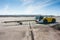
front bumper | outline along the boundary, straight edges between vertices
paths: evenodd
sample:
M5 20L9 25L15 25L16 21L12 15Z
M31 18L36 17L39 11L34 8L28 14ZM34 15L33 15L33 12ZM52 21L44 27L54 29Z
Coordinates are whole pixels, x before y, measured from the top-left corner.
M36 23L43 23L43 20L38 21L40 20L36 20Z

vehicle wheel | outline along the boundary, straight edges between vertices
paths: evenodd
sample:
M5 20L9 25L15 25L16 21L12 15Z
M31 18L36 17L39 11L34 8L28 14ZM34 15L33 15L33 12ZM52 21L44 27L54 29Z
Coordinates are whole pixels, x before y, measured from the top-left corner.
M56 21L56 19L52 19L52 23L55 23Z
M42 22L45 24L49 23L48 22L46 19Z
M21 21L19 24L22 25Z

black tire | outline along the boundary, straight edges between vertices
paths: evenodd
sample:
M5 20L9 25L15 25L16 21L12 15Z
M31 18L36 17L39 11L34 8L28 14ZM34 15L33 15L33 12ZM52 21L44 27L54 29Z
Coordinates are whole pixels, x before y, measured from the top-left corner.
M16 22L20 24L18 25L22 25L22 22L18 21Z
M19 24L22 25L21 21Z
M43 23L46 24L49 22L45 19L44 21L43 19Z
M56 19L52 19L52 23L55 23L56 21Z

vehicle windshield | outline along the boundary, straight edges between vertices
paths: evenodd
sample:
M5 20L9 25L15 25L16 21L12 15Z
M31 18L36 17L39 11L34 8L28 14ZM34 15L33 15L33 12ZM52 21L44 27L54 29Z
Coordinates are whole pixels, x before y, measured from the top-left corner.
M36 19L39 19L40 17L41 16L36 16Z
M36 19L39 19L39 21L45 17L41 16L36 16Z

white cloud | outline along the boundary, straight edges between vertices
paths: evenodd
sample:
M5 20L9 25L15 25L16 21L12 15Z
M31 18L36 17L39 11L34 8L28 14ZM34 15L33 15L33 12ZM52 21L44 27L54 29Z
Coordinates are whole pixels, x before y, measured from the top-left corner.
M37 12L37 13L34 12L38 10L40 10L46 6L50 5L56 2L50 2L51 0L46 0L43 2L42 3L38 3L34 5L28 5L22 13L24 13L24 14L42 14L43 11L41 13L40 12L39 13ZM25 5L32 2L33 0L24 0L23 2L26 3L22 5ZM48 3L49 1L50 3ZM46 13L44 13L45 15ZM47 4L48 3L48 4Z
M9 6L7 5L6 4L4 8L0 10L0 15L7 15L14 14L17 13L13 10L9 9Z
M5 7L2 10L0 10L0 12L2 15L24 15L25 14L25 15L33 15L34 14L35 15L35 14L41 14L41 15L45 15L47 14L50 15L49 11L47 12L48 11L41 8L44 8L46 6L50 5L56 2L51 2L51 3L48 3L49 1L51 1L51 0L47 0L47 1L43 2L40 4L40 3L38 3L34 5L29 5L27 7L25 6L27 4L33 2L34 0L21 0L23 2L23 5L21 5L22 7L23 8L24 5L25 8L23 10L14 10L14 9L10 9L8 5L5 5ZM56 15L57 12L54 15ZM40 10L40 12L38 12ZM48 3L48 4L47 4ZM53 15L53 14L52 15Z
M21 0L21 3L22 1L24 5L28 4L33 2L33 0Z
M33 6L31 6L31 5L27 7L25 11L24 9L24 13L28 14L32 14L34 10L35 10Z
M21 0L19 1L26 2L32 2L34 0Z
M1 10L0 11L1 14L5 14L8 13L8 5L4 5L6 6Z

